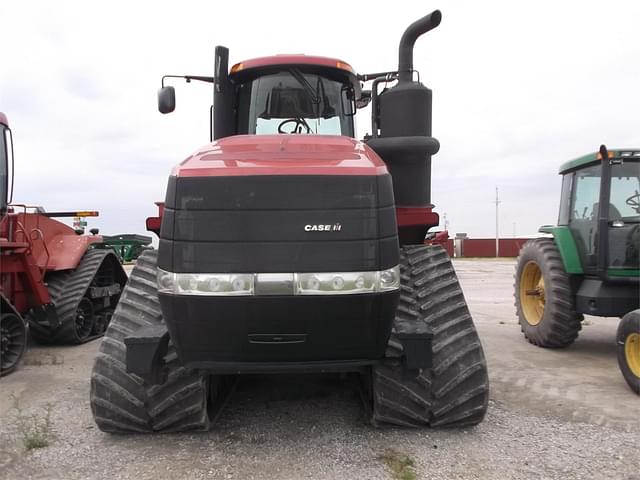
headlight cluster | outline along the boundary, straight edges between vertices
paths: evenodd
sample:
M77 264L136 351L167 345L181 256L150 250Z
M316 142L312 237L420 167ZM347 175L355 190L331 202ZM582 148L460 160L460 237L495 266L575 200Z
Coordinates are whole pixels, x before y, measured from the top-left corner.
M252 274L203 274L173 273L164 271L159 269L157 277L158 279L158 289L160 292L180 295L223 295L227 296L242 295L252 295L254 291L254 280Z
M172 273L159 269L157 279L159 292L177 295L237 296L264 295L322 295L353 294L392 291L398 289L400 284L400 274L399 265L387 270L368 272L305 273L239 274Z

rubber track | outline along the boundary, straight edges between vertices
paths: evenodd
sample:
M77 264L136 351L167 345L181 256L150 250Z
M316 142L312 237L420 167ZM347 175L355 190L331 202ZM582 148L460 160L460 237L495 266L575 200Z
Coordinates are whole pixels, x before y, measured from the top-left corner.
M515 306L521 329L526 339L531 343L538 346L555 348L568 346L575 341L582 326L583 315L576 312L568 274L564 270L562 259L553 239L549 238L538 238L527 241L521 250L517 260L514 287ZM542 272L545 284L545 304L543 318L537 326L531 326L526 320L519 301L519 290L521 270L529 261L535 261Z
M165 384L147 387L140 377L126 372L126 349L123 338L132 334L141 327L163 323L156 287L157 251L146 251L138 259L105 334L94 364L91 379L90 402L95 421L102 431L117 433L144 432L172 432L194 430L208 430L210 422L207 411L208 377L180 366L172 368Z
M393 330L388 345L385 363L373 369L372 389L373 399L372 422L376 425L459 427L478 424L484 417L487 409L489 390L486 362L482 347L450 259L445 251L439 246L408 246L401 249L401 295ZM433 343L433 367L428 370L423 370L416 376L407 371L398 358L402 355L402 346L395 336L395 331L400 326L404 331L427 324L434 334Z
M75 270L70 271L52 272L47 277L47 283L52 302L55 306L60 324L56 329L52 329L46 324L37 323L29 314L30 333L37 342L45 344L78 344L88 342L100 335L90 335L82 340L77 336L75 323L76 309L103 263L111 256L119 265L119 262L112 251L108 250L94 249L86 252Z

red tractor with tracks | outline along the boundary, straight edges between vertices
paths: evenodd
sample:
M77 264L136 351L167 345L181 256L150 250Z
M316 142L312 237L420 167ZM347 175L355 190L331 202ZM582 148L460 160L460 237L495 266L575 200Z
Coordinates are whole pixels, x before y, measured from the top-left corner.
M88 235L54 219L56 217L96 216L98 212L45 212L42 208L10 203L12 195L13 147L11 133L6 116L0 112L0 376L10 373L17 367L27 345L27 334L41 344L74 344L83 343L104 334L127 278L115 254L109 249L101 248L102 238L96 234Z
M159 216L147 219L147 228L159 235L159 251L144 252L135 266L97 355L91 378L91 408L98 427L107 432L136 432L206 430L213 422L238 375L255 373L358 372L373 425L430 426L460 426L478 424L485 416L489 391L485 356L450 259L439 245L423 245L427 231L440 223L430 199L431 157L440 147L431 134L431 91L418 81L413 66L413 45L419 36L438 26L442 16L437 10L409 26L400 41L398 70L359 75L343 60L301 55L283 55L246 60L228 68L228 49L216 47L214 77L179 76L187 80L213 83L212 140L173 169ZM355 139L355 113L370 102L372 106L372 133L362 141ZM175 88L163 84L159 94L159 111L167 113L175 109Z

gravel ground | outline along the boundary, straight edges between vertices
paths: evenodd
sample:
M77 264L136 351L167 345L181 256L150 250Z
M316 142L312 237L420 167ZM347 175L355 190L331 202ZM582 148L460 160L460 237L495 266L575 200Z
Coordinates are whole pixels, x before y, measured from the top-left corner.
M188 435L118 436L101 433L93 423L88 404L88 379L98 342L72 348L32 348L22 369L0 380L0 479L126 479L385 479L402 478L392 473L385 459L407 457L415 463L415 478L426 479L576 479L593 478L640 479L640 400L626 389L611 359L610 335L616 323L585 327L584 341L557 358L524 342L515 323L509 287L514 262L467 261L455 263L486 349L493 387L487 419L477 427L461 430L376 430L366 424L357 391L351 377L327 376L244 376L215 428L211 433ZM50 446L26 452L22 445L12 397L18 398L24 414L41 414L46 403L52 404L52 433Z

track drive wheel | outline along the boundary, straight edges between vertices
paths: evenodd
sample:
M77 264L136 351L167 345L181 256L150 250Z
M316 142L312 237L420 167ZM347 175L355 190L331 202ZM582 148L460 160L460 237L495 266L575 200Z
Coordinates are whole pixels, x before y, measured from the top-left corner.
M618 363L621 371L625 379L630 387L636 394L640 395L640 310L636 310L626 314L622 319L618 327L617 334L617 349Z
M0 313L0 377L4 376L14 371L23 356L27 342L27 334L26 325L22 318L16 313L11 312Z
M543 347L567 347L577 338L583 316L575 311L575 305L568 274L565 272L562 260L553 239L549 238L537 238L526 242L520 251L517 261L514 287L515 305L522 332L530 343Z
M373 400L372 422L376 425L459 427L473 425L482 421L487 409L489 390L486 362L481 344L451 262L445 250L436 245L426 246L402 246L401 253L401 294L393 329L387 348L387 359L380 365L373 368L372 388ZM418 373L407 370L401 360L402 346L396 336L395 329L401 323L405 331L409 325L427 325L433 331L432 350L433 366Z
M126 350L124 338L136 332L139 328L163 323L157 292L156 280L157 266L157 251L146 251L139 257L108 326L95 361L91 377L90 402L94 419L101 430L114 433L147 432L170 432L194 430L208 430L209 418L207 409L210 386L208 376L180 367L172 367L164 384L149 386L139 377L126 371Z

